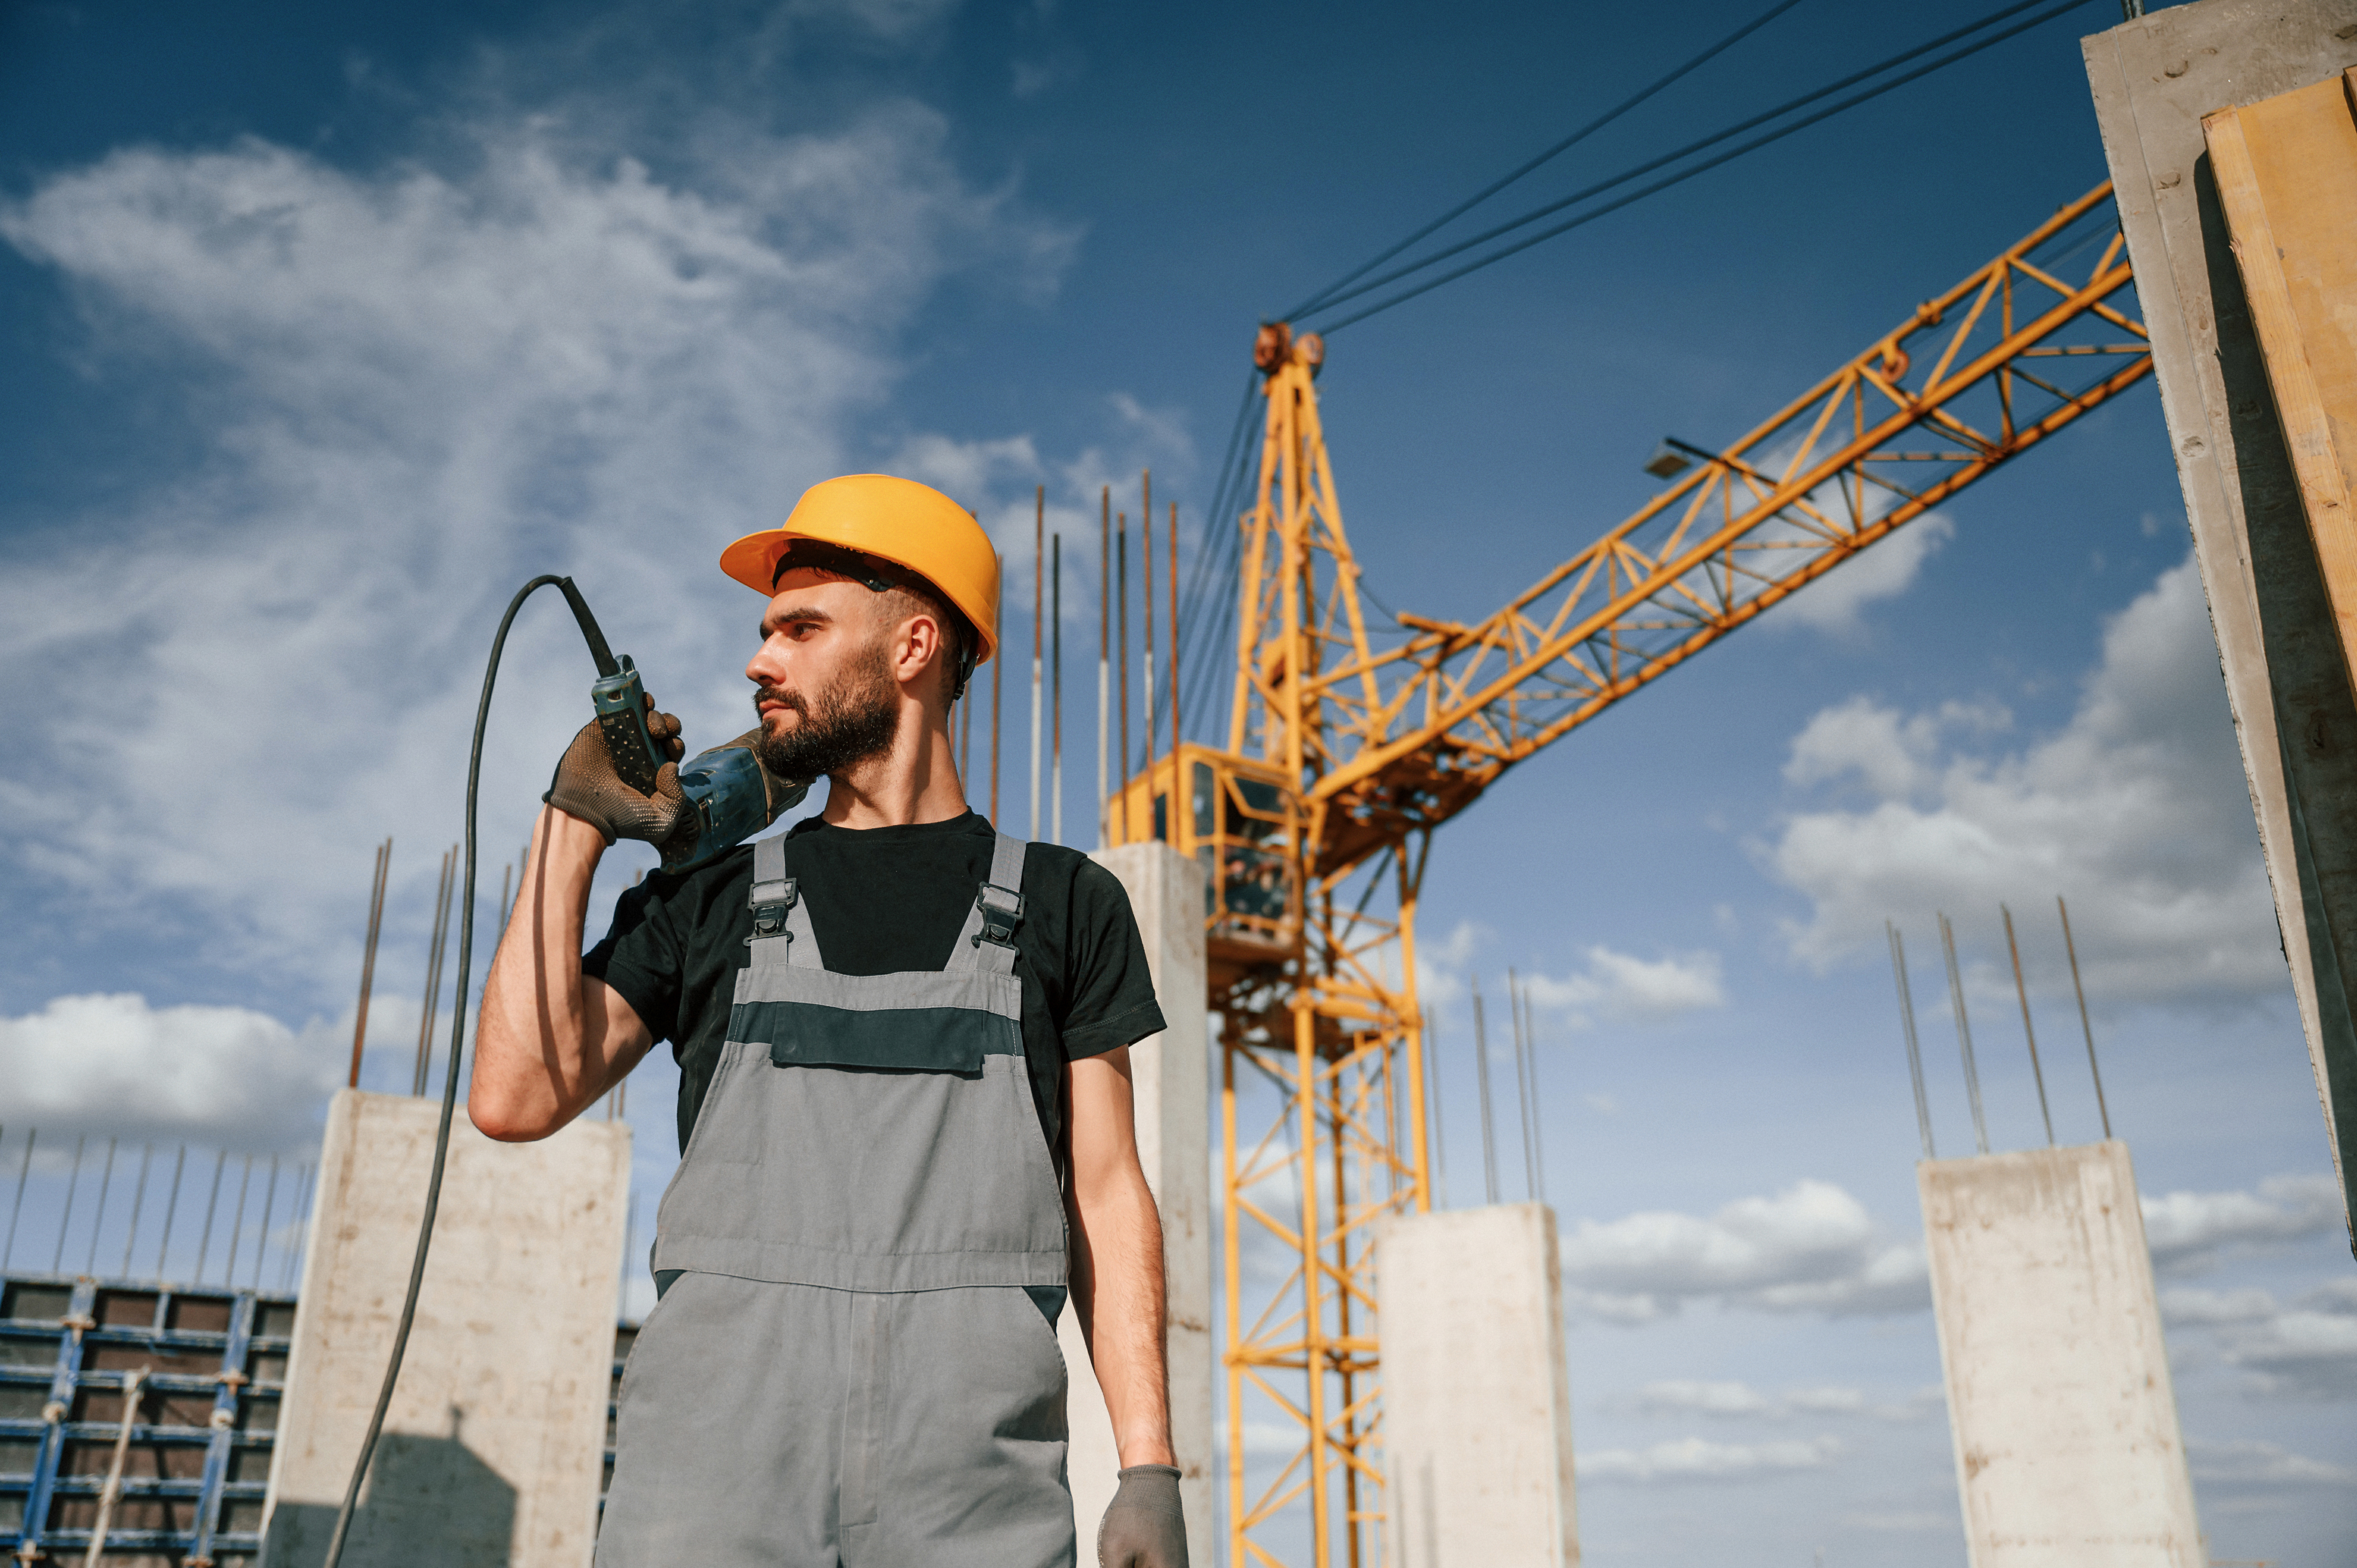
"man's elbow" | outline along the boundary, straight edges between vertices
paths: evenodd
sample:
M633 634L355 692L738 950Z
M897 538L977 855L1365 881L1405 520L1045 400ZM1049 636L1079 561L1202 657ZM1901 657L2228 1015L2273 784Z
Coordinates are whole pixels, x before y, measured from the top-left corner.
M479 1093L468 1097L468 1114L476 1128L492 1140L508 1143L526 1143L545 1139L562 1127L563 1120L546 1112L536 1113L530 1108L503 1101L496 1097L487 1098Z

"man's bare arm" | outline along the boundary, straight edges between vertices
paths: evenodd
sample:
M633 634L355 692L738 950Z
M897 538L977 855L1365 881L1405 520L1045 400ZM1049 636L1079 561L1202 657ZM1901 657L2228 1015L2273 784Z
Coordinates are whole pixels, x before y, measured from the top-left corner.
M582 940L591 882L606 844L600 830L553 807L544 807L537 822L517 898L486 979L468 1109L476 1126L494 1139L528 1142L551 1135L592 1104L636 1065L653 1042L632 1007L602 981L581 972Z
M1109 1412L1121 1466L1175 1464L1169 1432L1165 1343L1165 1293L1162 1237L1157 1210L1140 1165L1135 1139L1129 1055L1125 1047L1067 1064L1065 1078L1071 1122L1071 1193L1069 1205L1071 1234L1071 1286L1072 1300Z

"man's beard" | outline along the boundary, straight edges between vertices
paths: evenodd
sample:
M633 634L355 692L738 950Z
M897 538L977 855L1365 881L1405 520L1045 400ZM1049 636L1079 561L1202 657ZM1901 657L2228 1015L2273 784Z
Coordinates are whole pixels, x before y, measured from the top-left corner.
M754 693L755 704L776 701L801 715L799 724L782 735L768 730L766 714L753 748L765 768L780 777L797 781L840 774L888 752L898 731L898 691L884 648L878 646L869 650L820 693L814 704L785 688L764 685Z

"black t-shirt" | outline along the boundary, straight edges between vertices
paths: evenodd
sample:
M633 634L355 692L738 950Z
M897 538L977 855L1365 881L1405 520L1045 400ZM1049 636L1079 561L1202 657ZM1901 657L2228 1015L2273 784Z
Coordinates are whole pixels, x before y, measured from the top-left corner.
M1034 842L1025 858L1014 969L1023 986L1022 1030L1031 1085L1049 1147L1061 1151L1063 1065L1136 1042L1165 1028L1127 893L1112 873L1074 850ZM836 972L866 975L943 968L990 866L996 834L986 820L971 811L942 822L852 831L807 819L786 834L785 868L798 881L825 965ZM737 972L750 963L752 849L746 845L710 865L678 875L655 873L620 897L610 931L584 957L584 970L618 991L658 1040L670 1040L681 1069L677 1133L683 1150L726 1039Z

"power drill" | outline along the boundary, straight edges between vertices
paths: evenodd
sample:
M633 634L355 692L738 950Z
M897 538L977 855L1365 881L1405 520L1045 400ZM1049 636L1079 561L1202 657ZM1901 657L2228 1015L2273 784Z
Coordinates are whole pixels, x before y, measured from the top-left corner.
M707 864L738 844L807 795L807 781L792 784L775 814L770 810L767 786L755 755L744 746L726 746L702 752L679 767L679 784L696 816L698 830L694 844L676 858L667 854L661 869L679 873ZM580 626L600 676L590 688L597 719L619 779L644 796L656 793L658 771L667 759L646 729L647 704L642 681L630 655L614 656L578 590L568 576L557 582Z

